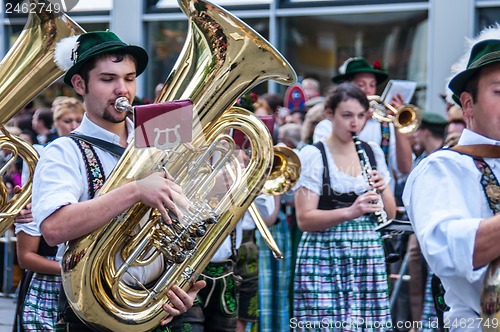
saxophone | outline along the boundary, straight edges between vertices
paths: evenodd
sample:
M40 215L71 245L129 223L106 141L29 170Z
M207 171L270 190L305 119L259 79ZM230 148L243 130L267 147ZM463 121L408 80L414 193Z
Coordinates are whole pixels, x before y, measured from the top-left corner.
M372 166L359 138L354 132L352 136L355 146L360 162L361 166L361 170L363 177L370 188L370 191L378 193L372 184L371 177ZM386 260L387 263L394 263L399 261L400 257L398 253L396 253L391 241L391 236L388 234L382 235L382 236L382 237ZM382 205L382 210L374 212L379 227L388 224L387 215L384 209L383 202L381 196L378 201L378 204Z
M148 331L156 327L167 315L161 306L168 301L166 293L174 284L186 290L208 263L262 189L271 171L274 153L271 137L264 123L253 114L240 108L231 107L239 97L261 82L271 79L283 84L293 84L296 80L295 72L285 59L265 40L235 16L218 6L204 0L179 0L180 7L190 20L187 41L156 102L190 99L193 103L192 141L166 151L153 148L140 149L130 144L98 194L102 195L121 185L144 177L164 167L182 188L191 206L183 211L183 217L173 221L172 225L164 225L157 211L141 203L135 205L98 230L69 244L62 260L62 272L63 286L69 303L78 317L88 325L99 331ZM251 141L251 162L243 169L235 158L235 142L229 134L232 128L242 131ZM147 282L128 283L131 268L146 267L159 258L163 261L164 267L160 275ZM230 185L213 196L220 174L229 174ZM118 264L115 257L122 259Z

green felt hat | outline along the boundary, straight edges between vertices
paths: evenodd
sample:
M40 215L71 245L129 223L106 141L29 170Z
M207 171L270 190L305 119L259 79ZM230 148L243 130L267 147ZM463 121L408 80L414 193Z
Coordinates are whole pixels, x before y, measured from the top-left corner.
M483 67L491 63L500 62L500 40L494 39L484 40L473 46L467 66L465 70L459 73L452 78L448 86L453 93L453 100L460 105L460 95L465 89L467 83L474 74Z
M136 61L136 72L138 77L146 68L148 61L148 54L144 49L138 46L126 44L115 34L109 31L97 31L82 34L78 36L74 36L63 39L56 45L55 56L55 62L61 69L65 70L64 82L72 87L71 79L84 65L97 56L104 53L117 52L124 52L134 57Z
M426 128L434 132L438 132L443 131L446 126L448 123L447 119L441 115L438 114L434 112L422 112L422 118L420 126L421 130Z
M354 57L345 61L343 65L339 69L339 74L331 79L335 83L339 83L350 80L352 75L358 73L371 73L375 75L376 79L378 85L384 82L388 78L388 74L383 70L377 69L370 65L364 58L360 57Z
M422 123L430 124L435 125L441 125L445 126L448 122L446 118L434 112L422 112Z

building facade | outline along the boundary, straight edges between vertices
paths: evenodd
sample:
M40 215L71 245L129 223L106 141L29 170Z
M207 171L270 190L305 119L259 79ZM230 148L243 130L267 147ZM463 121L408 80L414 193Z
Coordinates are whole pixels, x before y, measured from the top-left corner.
M450 67L464 52L465 37L472 37L482 28L500 20L500 0L293 0L211 0L224 7L243 20L272 43L288 60L300 78L311 76L319 79L325 92L342 61L354 56L362 56L372 63L379 62L389 73L391 79L405 79L417 82L417 89L413 102L423 109L444 114L445 108L440 95L446 92L445 87L450 74ZM180 11L176 0L83 0L72 2L77 5L69 10L69 15L87 31L109 29L116 33L127 42L141 45L147 49L151 57L147 71L139 79L139 96L153 100L156 85L164 81L173 67L186 40L188 18ZM5 55L23 27L22 20L13 19L6 14L7 1L3 0L1 16L0 35L3 41L0 45L0 55ZM286 88L271 82L256 88L258 93L267 91L283 93Z

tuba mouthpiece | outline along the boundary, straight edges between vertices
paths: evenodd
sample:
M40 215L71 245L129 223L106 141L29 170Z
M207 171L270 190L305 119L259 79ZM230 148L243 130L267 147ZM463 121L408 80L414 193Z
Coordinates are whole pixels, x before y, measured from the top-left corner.
M125 97L120 97L116 99L114 105L115 109L120 112L124 112L126 111L133 112L133 108L130 104L128 99Z

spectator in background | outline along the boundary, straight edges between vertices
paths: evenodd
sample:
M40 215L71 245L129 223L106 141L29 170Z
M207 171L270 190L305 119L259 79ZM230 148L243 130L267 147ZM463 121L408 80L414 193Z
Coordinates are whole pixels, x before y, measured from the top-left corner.
M83 105L81 101L73 97L66 97L62 96L55 99L52 105L54 126L59 136L65 136L67 135L78 127L83 119L84 111Z
M302 125L304 121L305 115L304 111L302 110L294 110L290 112L286 119L286 123L292 123Z
M309 144L313 144L313 139L314 131L316 127L320 122L326 118L324 107L324 103L318 103L308 110L305 116L301 132L301 141L296 148L300 149L304 146Z
M317 97L321 97L321 89L319 81L317 79L310 77L303 79L301 84L305 92L306 97L306 101Z
M45 144L49 142L58 137L56 130L53 127L53 111L49 108L42 107L37 109L33 115L32 121L32 125L33 129L37 134L37 140L39 144Z
M15 124L21 131L21 132L24 136L23 137L26 141L32 144L37 144L39 143L37 139L37 133L33 130L32 123L32 119L33 115L31 113L27 113L20 116L16 117Z
M446 129L446 132L444 146L447 147L452 147L456 145L463 131L467 127L463 116L462 108L457 105L453 105L448 110L448 125Z
M306 105L305 112L307 112L310 108L319 103L324 102L324 97L322 96L320 82L316 78L308 77L303 79L301 83L305 93L306 98L305 107Z
M254 114L258 116L267 116L272 115L275 119L273 131L272 130L273 143L276 144L278 140L278 133L280 124L278 123L276 115L281 107L283 107L283 99L280 95L267 93L259 97L253 104L254 108Z
M280 126L279 130L278 141L288 147L293 149L297 148L301 140L301 131L302 125L297 123L288 123Z

